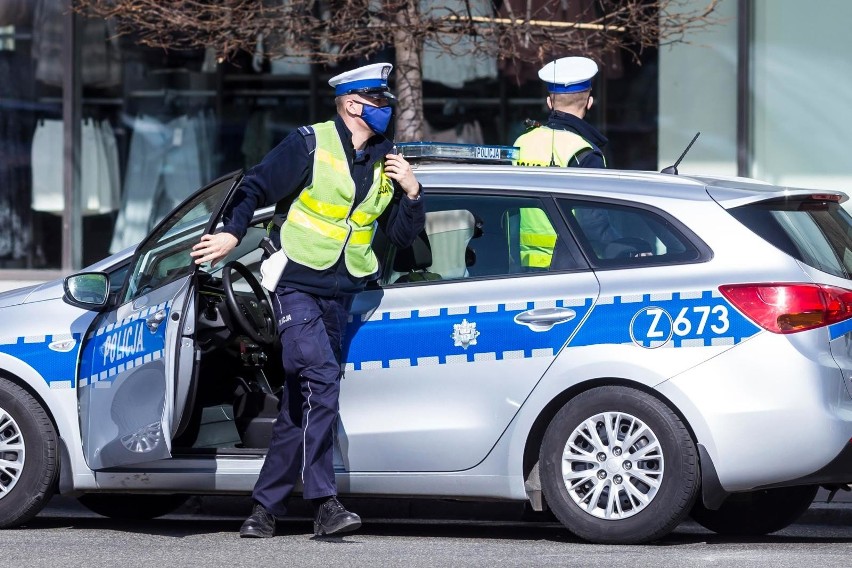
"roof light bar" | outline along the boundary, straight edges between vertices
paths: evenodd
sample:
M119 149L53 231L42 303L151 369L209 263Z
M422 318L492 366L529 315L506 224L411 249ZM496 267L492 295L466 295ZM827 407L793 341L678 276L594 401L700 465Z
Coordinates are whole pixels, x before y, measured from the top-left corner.
M488 163L511 163L519 158L519 148L512 146L481 145L450 143L422 142L410 142L408 143L400 143L396 145L399 152L408 160L415 160L419 161L428 160L467 162Z

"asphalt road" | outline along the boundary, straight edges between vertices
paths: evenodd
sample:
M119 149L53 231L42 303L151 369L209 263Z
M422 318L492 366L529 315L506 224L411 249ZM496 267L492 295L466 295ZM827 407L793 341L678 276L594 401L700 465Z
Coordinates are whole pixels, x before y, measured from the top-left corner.
M656 544L639 546L595 546L580 541L556 524L509 521L368 518L360 532L337 538L311 538L311 520L306 517L278 522L279 537L266 540L240 540L237 532L243 516L219 511L184 512L148 522L117 522L87 512L60 500L22 529L0 531L0 559L4 566L51 567L203 567L265 566L274 567L320 566L337 567L381 566L395 567L472 566L548 566L667 567L720 566L785 568L850 566L852 559L852 507L823 506L811 510L800 523L773 535L756 539L721 538L691 522L684 523L673 534Z

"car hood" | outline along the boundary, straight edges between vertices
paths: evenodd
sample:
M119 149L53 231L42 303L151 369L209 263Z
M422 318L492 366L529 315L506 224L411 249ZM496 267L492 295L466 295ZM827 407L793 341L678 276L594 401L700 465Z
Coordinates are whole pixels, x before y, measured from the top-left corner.
M64 277L39 284L16 289L0 293L0 308L36 302L58 299L64 295ZM129 258L135 250L135 246L124 250L83 269L82 271L96 272L101 271L108 271L113 267Z
M40 284L25 287L0 293L0 308L39 301L61 298L64 292L63 285L63 281L60 279Z

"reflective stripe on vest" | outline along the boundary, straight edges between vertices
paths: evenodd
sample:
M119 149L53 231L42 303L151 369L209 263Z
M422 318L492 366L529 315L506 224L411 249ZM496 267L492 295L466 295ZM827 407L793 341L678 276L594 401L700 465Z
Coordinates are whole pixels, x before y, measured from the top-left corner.
M556 165L562 167L569 165L569 161L583 150L590 150L594 148L583 138L574 132L553 129L544 126L533 129L517 138L514 144L520 148L519 156L514 165L537 166L551 166L551 157ZM571 165L578 165L577 160Z
M519 208L520 222L519 233L521 265L525 267L544 268L549 268L552 262L553 253L557 240L557 235L547 215L541 208Z
M357 277L366 277L378 272L378 262L371 246L375 221L390 203L393 196L393 183L384 173L383 160L376 161L373 170L373 182L364 200L353 210L356 188L350 172L346 155L334 122L330 121L312 126L317 142L314 158L312 180L290 207L287 218L281 228L281 245L288 257L298 263L316 270L324 270L334 265L342 253L349 273Z

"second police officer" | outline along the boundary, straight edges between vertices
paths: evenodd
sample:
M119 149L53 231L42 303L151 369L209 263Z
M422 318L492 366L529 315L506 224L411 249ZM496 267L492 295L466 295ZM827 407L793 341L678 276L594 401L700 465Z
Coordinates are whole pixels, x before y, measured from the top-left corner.
M605 168L606 164L602 149L609 141L600 132L584 120L586 113L593 107L594 99L591 94L592 78L597 74L598 66L593 60L585 57L564 57L548 63L537 73L547 87L548 93L546 101L551 112L545 125L540 125L522 134L514 143L521 149L517 165L552 166L568 166L592 168Z
M333 430L337 423L341 354L345 329L353 297L380 269L371 245L376 220L395 247L409 247L426 223L421 188L404 157L391 152L393 143L387 136L393 116L387 81L392 65L380 62L334 76L328 83L335 88L336 116L330 121L297 129L265 156L261 163L248 171L225 213L222 231L203 236L192 252L196 263L218 262L234 248L246 232L256 208L277 203L276 213L288 213L280 229L280 245L288 259L272 296L282 348L282 361L286 375L280 410L265 460L253 492L254 508L240 530L241 537L272 537L275 533L275 517L286 514L286 502L297 483L303 483L303 497L315 504L315 535L347 532L361 527L361 519L338 502L333 463Z
M595 101L591 94L592 78L597 74L598 66L594 61L585 57L564 57L548 63L538 72L539 78L547 85L548 95L546 101L551 112L545 125L537 125L518 137L514 144L520 149L516 165L566 167L606 168L606 161L601 148L609 141L584 119ZM532 271L549 270L558 236L545 212L537 208L522 208L519 215L520 263L524 270ZM583 224L586 219L578 217L578 221Z

